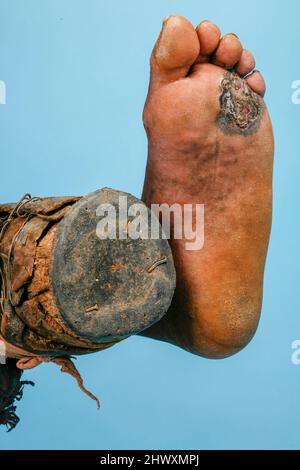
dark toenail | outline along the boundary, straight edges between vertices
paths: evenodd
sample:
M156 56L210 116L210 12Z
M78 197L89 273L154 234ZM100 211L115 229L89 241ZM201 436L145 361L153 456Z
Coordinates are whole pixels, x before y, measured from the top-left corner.
M260 71L255 69L256 70L253 70L250 74L249 72L248 76L251 76L257 72L258 73L262 73Z

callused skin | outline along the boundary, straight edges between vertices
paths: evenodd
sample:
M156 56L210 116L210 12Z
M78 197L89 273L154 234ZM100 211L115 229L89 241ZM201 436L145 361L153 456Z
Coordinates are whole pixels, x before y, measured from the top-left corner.
M201 251L186 251L185 240L170 240L177 271L177 287L171 308L162 320L144 333L148 336L175 344L193 353L212 358L224 358L237 352L247 345L256 331L261 311L264 269L270 231L272 207L272 177L274 146L271 122L262 97L266 88L262 77L257 71L244 78L254 67L254 57L243 49L238 38L230 34L220 39L217 26L205 21L195 29L186 19L181 17L168 17L151 57L151 81L144 112L144 123L148 136L149 150L143 197L147 205L156 204L205 204L205 244ZM201 50L201 37L204 44L204 54Z

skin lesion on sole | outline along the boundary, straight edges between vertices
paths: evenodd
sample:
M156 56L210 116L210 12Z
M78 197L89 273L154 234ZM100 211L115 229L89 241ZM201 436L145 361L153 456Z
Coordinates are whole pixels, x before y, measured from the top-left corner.
M216 124L225 134L232 135L238 134L246 136L253 135L258 129L265 109L265 105L263 99L259 95L252 91L248 84L235 73L227 71L220 85L220 96L219 100L220 106L220 111L216 119Z

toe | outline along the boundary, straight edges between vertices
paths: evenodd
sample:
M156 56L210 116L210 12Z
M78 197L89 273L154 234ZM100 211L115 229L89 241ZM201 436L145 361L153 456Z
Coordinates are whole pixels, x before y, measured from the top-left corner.
M195 61L199 54L200 50L200 43L196 32L193 26L186 18L179 16L171 16L164 19L162 30L153 51L151 59L151 75L152 79L172 81L186 76L191 66Z
M258 94L262 96L264 96L266 90L266 86L265 81L263 77L260 72L256 70L250 75L246 78L246 81L252 90Z
M232 33L226 35L222 38L216 51L213 58L213 63L220 66L227 68L225 69L230 69L236 65L239 61L242 55L243 49L242 45L240 41L236 35Z
M249 51L244 49L243 51L240 59L236 66L236 71L239 75L244 76L250 73L255 67L255 60L253 54Z
M196 31L199 39L200 45L200 54L197 62L209 62L209 57L217 48L219 44L221 36L221 32L219 28L213 23L207 20L205 20L197 26Z

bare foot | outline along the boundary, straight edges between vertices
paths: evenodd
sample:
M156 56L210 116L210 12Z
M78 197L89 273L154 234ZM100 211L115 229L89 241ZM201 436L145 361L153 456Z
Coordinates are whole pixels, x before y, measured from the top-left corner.
M185 251L185 240L170 240L177 270L177 287L171 308L165 317L144 334L182 347L196 354L214 358L226 357L239 351L250 341L256 331L261 309L264 266L270 232L272 205L272 176L274 145L271 122L262 97L265 91L265 81L258 71L252 72L255 66L254 56L244 49L236 35L228 34L221 39L219 28L209 21L202 22L196 29L185 18L171 16L164 21L163 28L151 56L151 81L144 112L144 122L149 142L149 151L143 198L146 204L201 203L205 205L205 245L201 251Z

